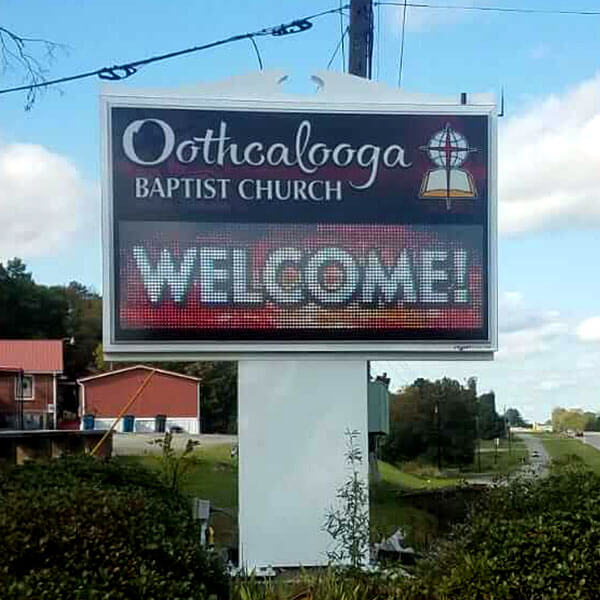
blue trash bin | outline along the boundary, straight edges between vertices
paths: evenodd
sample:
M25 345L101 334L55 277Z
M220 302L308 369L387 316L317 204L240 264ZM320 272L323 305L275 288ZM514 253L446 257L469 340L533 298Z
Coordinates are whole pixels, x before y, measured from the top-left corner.
M92 414L87 414L83 416L83 429L87 431L94 430L95 424L95 416Z
M133 415L125 415L123 418L123 432L128 433L134 432L134 428L135 416Z
M155 424L154 426L155 432L160 433L165 433L166 429L166 422L167 418L165 414L160 414L155 416Z

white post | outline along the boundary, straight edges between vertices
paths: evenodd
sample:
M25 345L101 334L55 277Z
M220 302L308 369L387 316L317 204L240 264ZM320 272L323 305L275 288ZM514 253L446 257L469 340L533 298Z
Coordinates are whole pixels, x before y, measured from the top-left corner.
M84 430L84 425L83 418L85 414L85 388L84 383L78 382L80 393L78 407L78 412L80 419L80 430Z
M200 434L202 433L201 424L201 409L200 386L200 382L196 383L197 388L196 392L197 410L197 433Z
M358 441L363 451L362 477L368 482L367 411L367 385L366 362L362 360L312 360L242 360L238 366L239 504L240 566L250 569L272 566L322 565L328 563L327 550L331 548L331 538L323 529L326 512L334 503L337 490L349 475L345 458L347 429L358 430L361 434Z
M57 376L55 372L53 375L53 402L54 406L53 415L53 427L55 431L58 428L57 403Z

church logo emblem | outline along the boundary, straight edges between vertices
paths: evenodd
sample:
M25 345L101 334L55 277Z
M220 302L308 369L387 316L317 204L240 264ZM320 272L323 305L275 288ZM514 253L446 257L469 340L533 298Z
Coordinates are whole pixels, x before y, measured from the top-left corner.
M446 209L450 211L452 200L458 199L477 199L477 191L474 179L470 172L462 167L470 153L476 152L477 148L471 147L465 137L454 129L448 122L443 129L435 133L430 139L427 145L419 147L424 151L435 166L435 168L428 170L423 179L419 197L426 200L444 200L446 204Z

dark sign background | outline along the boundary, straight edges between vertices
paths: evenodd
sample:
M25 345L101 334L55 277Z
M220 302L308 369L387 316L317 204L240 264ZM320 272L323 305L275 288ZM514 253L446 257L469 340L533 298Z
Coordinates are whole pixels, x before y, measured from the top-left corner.
M111 108L114 256L115 341L237 340L448 340L484 341L488 339L487 273L488 221L488 117L456 115L282 113L116 107ZM374 185L364 190L353 189L347 182L362 183L370 171L353 164L344 168L328 164L309 176L296 167L208 165L199 160L183 165L172 156L157 166L140 166L127 159L121 142L125 128L136 119L160 119L172 126L177 143L204 134L208 128L218 132L221 121L227 122L227 135L241 147L257 140L266 146L281 142L293 149L295 132L303 119L311 122L310 144L323 143L331 148L343 142L355 148L365 144L403 146L410 168L380 166ZM205 247L247 250L249 263L240 272L254 288L259 288L268 253L279 248L295 248L304 254L288 274L281 272L289 287L304 283L306 263L318 248L336 248L352 256L360 268L356 295L334 307L318 303L306 291L303 305L281 305L264 295L263 301L245 307L232 301L211 304L200 301L202 280L198 261L188 274L180 270L187 250ZM412 276L420 281L430 276L421 264L422 252L443 252L447 258L434 265L446 271L446 280L433 282L431 289L447 297L447 302L435 302L419 294L415 301L400 297L393 303L382 301L367 305L360 301L367 253L379 249L383 266L390 271L398 254L405 250L413 264ZM476 189L476 198L451 198L449 208L444 200L420 198L420 190L428 170L436 168L422 147L448 125L467 139L472 151L460 167L471 175ZM238 183L245 179L266 181L313 180L341 181L342 200L249 200L239 197ZM185 198L180 189L170 198L135 198L135 178L161 178L228 179L227 196L210 199ZM157 276L162 251L166 251L175 271L188 278L185 295L176 301L167 280L155 282L162 290L158 299L149 298L148 277ZM165 139L159 127L148 123L133 137L137 154L146 161L158 157ZM226 259L213 265L226 274L216 288L223 293L236 275ZM144 280L133 250L142 251L150 273ZM454 263L456 250L464 251L467 260L462 271ZM343 285L344 274L337 272L327 286ZM454 294L460 286L467 290L464 296Z

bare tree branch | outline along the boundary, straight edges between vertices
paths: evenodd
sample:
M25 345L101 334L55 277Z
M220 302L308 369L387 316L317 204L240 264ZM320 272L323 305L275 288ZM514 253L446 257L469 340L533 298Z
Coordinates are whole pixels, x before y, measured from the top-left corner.
M67 52L67 47L63 45L46 39L38 38L23 37L4 27L0 26L0 73L5 74L9 72L21 73L23 84L34 86L45 81L48 71L48 67L56 58L58 52ZM26 94L25 110L30 110L34 104L38 94L43 88L32 88Z

